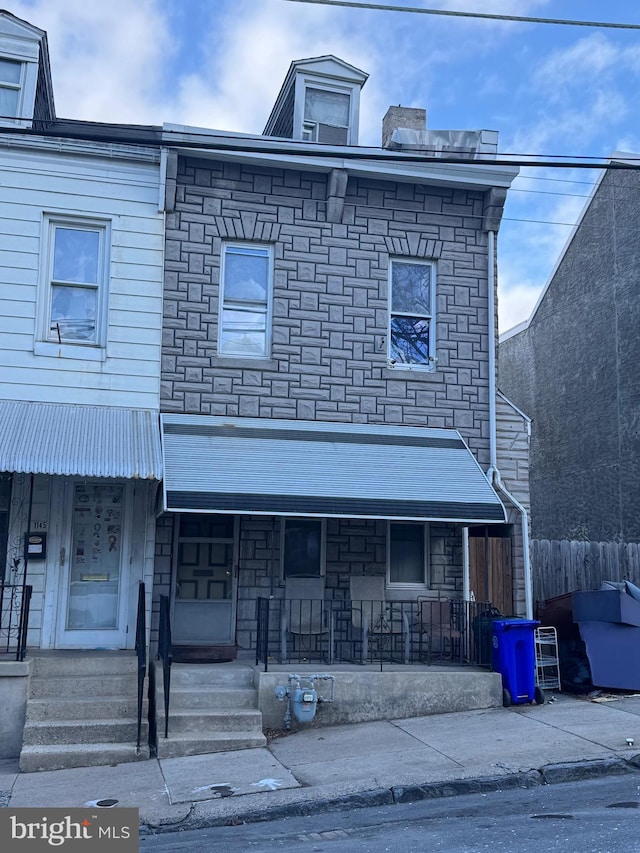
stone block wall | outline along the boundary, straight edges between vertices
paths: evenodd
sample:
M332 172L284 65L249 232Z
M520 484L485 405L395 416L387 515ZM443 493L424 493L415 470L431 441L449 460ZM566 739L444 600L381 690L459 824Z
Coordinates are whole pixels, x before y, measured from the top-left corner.
M458 428L484 468L488 465L488 387L487 236L482 230L483 192L349 178L341 223L326 222L327 175L179 158L175 209L167 218L161 405L163 411L235 416L262 417ZM221 250L224 240L261 242L274 246L272 343L269 359L224 358L217 354L218 298ZM431 372L390 367L387 357L389 257L436 260L437 266L437 367Z
M280 519L256 516L241 519L238 571L237 638L240 649L255 649L256 601L259 597L284 598L284 586L280 574ZM387 525L385 521L350 519L328 519L326 523L326 545L325 598L329 601L349 602L349 579L351 575L386 575L386 535ZM454 525L432 524L430 528L430 559L431 579L430 594L435 596L439 593L445 596L459 594L462 581L462 553L461 535ZM410 601L416 597L416 590L387 591L387 598ZM276 629L272 641L277 643Z

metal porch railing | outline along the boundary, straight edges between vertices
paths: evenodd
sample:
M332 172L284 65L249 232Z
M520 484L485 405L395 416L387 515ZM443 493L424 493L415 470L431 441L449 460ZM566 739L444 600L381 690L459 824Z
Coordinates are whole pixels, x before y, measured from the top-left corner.
M266 672L270 662L285 663L306 663L417 664L435 664L491 666L491 621L493 610L489 602L467 602L460 599L423 597L410 601L319 600L311 599L295 600L258 598L256 614L256 664L262 664Z
M169 712L170 700L171 667L173 658L170 617L170 608L169 597L161 594L160 599L159 628L158 647L158 656L162 662L164 703L164 713L165 721L164 730L164 738L168 737Z
M26 653L26 648L30 603L32 595L32 586L24 584L8 584L0 581L0 652L4 654L15 654L15 661L23 661Z
M135 642L135 647L137 658L137 734L136 747L138 752L140 751L144 697L144 685L146 673L147 663L146 620L145 593L145 582L139 582Z

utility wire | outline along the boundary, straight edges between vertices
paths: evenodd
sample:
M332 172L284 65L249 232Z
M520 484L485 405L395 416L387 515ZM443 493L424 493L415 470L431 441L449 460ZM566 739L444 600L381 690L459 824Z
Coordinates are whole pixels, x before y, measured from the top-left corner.
M609 28L629 30L640 30L640 24L588 21L511 15L490 13L421 8L363 2L348 2L348 0L284 0L290 2L363 9L367 10L390 11L442 16L483 19L516 22L587 27L594 28Z
M321 159L330 159L355 162L376 159L380 152L389 151L385 158L379 158L380 163L391 161L426 165L447 164L461 166L511 166L539 168L563 168L597 170L640 170L640 155L626 156L624 161L586 155L543 155L503 153L490 157L481 155L476 159L467 159L458 155L444 156L433 151L433 156L416 153L407 153L397 150L371 149L360 146L349 146L350 150L337 151L330 146L317 144L312 151L304 141L264 137L265 142L272 143L267 147L259 140L238 147L238 142L247 138L232 135L218 134L214 137L190 131L190 134L201 139L171 139L171 135L182 135L184 131L162 131L158 128L153 136L118 136L107 133L82 131L78 129L66 131L54 127L30 131L23 128L0 128L0 135L19 135L69 139L110 144L136 145L159 148L164 147L211 151L268 154L282 154ZM278 150L277 142L282 142L286 149ZM534 156L549 159L533 160Z

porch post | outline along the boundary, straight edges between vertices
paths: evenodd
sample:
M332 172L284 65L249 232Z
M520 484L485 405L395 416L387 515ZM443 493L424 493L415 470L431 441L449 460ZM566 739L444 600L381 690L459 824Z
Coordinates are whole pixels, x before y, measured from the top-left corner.
M470 572L469 549L469 529L465 525L462 529L462 550L463 572L463 598L466 602L470 600Z

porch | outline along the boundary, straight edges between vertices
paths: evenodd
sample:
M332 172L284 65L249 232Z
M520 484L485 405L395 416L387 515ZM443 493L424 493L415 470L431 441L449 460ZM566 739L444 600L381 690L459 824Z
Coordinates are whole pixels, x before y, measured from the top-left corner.
M470 602L460 598L420 597L409 600L389 600L384 597L384 578L363 577L351 579L352 590L377 590L379 597L363 599L354 597L340 599L306 598L304 592L322 584L316 578L295 578L287 581L284 598L261 597L256 600L255 647L255 664L266 672L276 664L289 666L304 664L326 665L353 664L378 668L381 672L385 666L417 665L421 666L444 665L451 667L491 667L491 620L496 611L489 602Z

